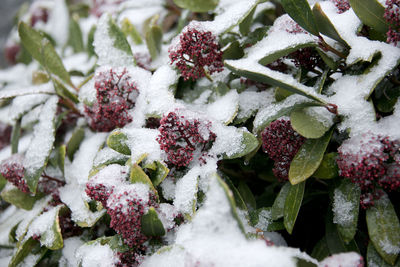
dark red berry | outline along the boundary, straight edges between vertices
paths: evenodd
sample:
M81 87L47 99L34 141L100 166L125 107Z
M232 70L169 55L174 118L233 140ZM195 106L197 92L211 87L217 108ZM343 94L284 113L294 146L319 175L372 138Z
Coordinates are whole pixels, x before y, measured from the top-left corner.
M387 42L392 44L396 47L400 42L400 0L386 0L386 6L384 16L385 20L387 21L389 25L389 29L387 33L386 32L387 38Z
M25 170L23 164L23 155L19 154L15 154L10 157L2 161L0 165L0 172L2 176L15 186L21 191L25 193L29 193L29 189L25 180L24 177Z
M350 5L348 1L349 0L331 0L335 5L338 10L339 15L340 14L343 13L348 10L350 9Z
M295 131L293 129L289 120L280 119L273 122L267 127L266 127L262 133L262 145L263 149L269 156L274 162L274 166L273 170L274 174L279 180L284 181L288 179L288 174L291 162L306 139Z
M4 53L5 57L8 62L9 63L13 65L17 63L18 57L19 51L20 53L21 48L19 44L14 43L12 44L6 44L5 48L4 49Z

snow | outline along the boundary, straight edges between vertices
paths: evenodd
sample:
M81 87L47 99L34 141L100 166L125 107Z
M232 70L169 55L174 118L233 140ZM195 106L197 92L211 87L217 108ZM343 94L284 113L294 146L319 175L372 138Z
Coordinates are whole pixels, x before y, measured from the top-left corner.
M267 107L267 106L271 105L274 100L274 95L273 90L268 90L260 92L253 91L249 91L249 89L247 89L247 90L239 94L239 111L237 117L237 119L242 119L247 118L255 114L256 111L263 107Z
M145 154L147 154L147 161L153 161L162 159L162 152L159 144L156 140L157 136L159 135L159 131L154 129L136 128L126 128L121 131L127 135L128 139L126 143L129 147L131 151L132 161L135 162Z
M94 244L85 244L77 249L75 256L82 267L107 267L114 266L118 261L116 256L108 244L101 245L99 242Z
M268 226L272 221L271 215L271 211L266 209L263 209L259 212L258 217L258 221L255 227L262 230L263 231L267 231L268 227Z
M177 231L176 240L174 245L149 257L143 262L142 266L163 266L167 267L172 266L176 267L185 266L192 264L198 264L206 266L272 266L296 266L296 261L292 257L304 257L310 259L298 250L294 249L279 247L267 247L264 241L258 240L248 240L239 229L237 222L232 216L231 207L225 193L214 176L210 180L210 187L207 193L206 201L193 218L192 222L181 226Z
M27 151L25 155L24 165L25 171L25 175L33 175L44 166L52 148L55 138L55 130L54 128L58 97L53 96L46 101L41 110L41 114L39 118L39 122L34 128L34 136L32 139Z
M198 179L201 173L201 168L198 166L194 166L196 167L191 168L186 175L179 179L176 185L176 188L174 201L174 205L179 212L186 214L190 217L194 212L196 205L198 186Z
M6 89L0 90L0 99L7 98L11 98L17 96L27 95L34 94L53 94L55 93L53 85L49 82L50 83L45 83L40 85L26 86L16 86L18 85L13 86Z
M9 115L10 119L14 121L21 117L21 116L25 114L38 105L41 104L46 101L49 97L49 95L43 94L34 94L32 95L18 96L13 99L11 107L9 111Z
M353 210L358 207L351 202L352 201L347 201L346 197L339 189L335 189L334 193L333 212L334 215L333 222L342 226L349 226L354 220L354 214Z
M78 260L75 256L76 250L83 245L84 245L84 242L78 237L70 237L72 238L65 239L64 242L64 246L62 250L62 257L61 257L59 262L60 266L65 267L74 267L79 265Z
M321 267L347 267L364 266L359 264L362 262L362 257L358 254L354 252L348 252L346 253L342 253L336 254L326 258L321 262L320 262L318 266Z
M108 147L106 147L102 149L96 154L96 156L93 161L93 166L99 166L106 163L111 161L122 160L127 160L127 159L126 155L124 155Z
M218 99L214 102L208 105L206 111L208 115L216 120L221 122L225 124L228 124L233 121L233 119L237 113L238 112L239 96L236 90L231 90L226 94Z
M58 211L61 206L57 206L59 207L51 207L33 220L29 226L29 228L25 238L26 239L35 235L43 237L40 239L41 245L47 246L51 246L55 240L55 237L53 232L52 231L53 224L55 223L56 218L58 215Z
M379 245L385 253L394 255L398 255L400 252L400 244L395 245L390 241L389 241L386 236L385 240L380 240Z

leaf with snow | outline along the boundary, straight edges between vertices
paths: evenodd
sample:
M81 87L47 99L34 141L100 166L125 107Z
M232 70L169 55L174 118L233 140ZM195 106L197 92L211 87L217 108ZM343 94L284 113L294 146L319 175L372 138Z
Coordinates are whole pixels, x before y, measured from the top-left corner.
M302 182L295 185L290 186L288 194L285 201L284 208L284 224L287 231L290 235L292 233L303 199L305 188L305 181Z
M41 174L47 163L48 158L51 152L55 138L55 123L58 100L59 97L53 96L46 101L41 110L41 114L39 118L39 123L34 127L33 138L25 155L24 163L25 173L24 179L26 179L29 188L32 192L36 192L36 188Z
M21 88L16 86L11 88L7 89L0 90L0 99L14 98L14 97L27 95L44 94L53 94L55 93L53 85L50 83L45 83L45 84L29 86L24 86Z
M1 191L1 195L0 195L3 200L19 208L27 210L31 210L37 200L41 198L43 196L31 196L30 194L22 192L16 187L9 183L8 183L5 188Z
M366 213L366 218L368 229L369 236L375 248L381 257L389 264L394 265L398 256L400 252L400 223L393 206L386 194L384 194L380 199L375 201L373 206L368 209Z
M248 154L252 152L259 147L259 141L254 135L247 131L243 129L238 129L237 131L242 133L242 136L241 143L239 146L240 150L234 153L224 155L224 158L229 159L239 158Z
M290 114L290 120L292 128L301 135L307 138L319 138L323 136L330 128L333 124L333 115L324 108L312 107L311 108L297 109L293 110Z
M108 65L116 67L119 66L132 66L135 62L130 46L124 34L116 24L109 14L104 13L98 21L93 44L95 48L95 51L98 56L98 65Z

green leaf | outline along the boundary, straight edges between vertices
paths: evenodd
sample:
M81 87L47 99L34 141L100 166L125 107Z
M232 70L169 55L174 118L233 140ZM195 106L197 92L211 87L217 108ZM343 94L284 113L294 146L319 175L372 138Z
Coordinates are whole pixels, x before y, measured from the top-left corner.
M306 109L296 109L291 112L290 116L290 120L292 128L301 135L307 138L313 138L313 139L322 137L329 129L331 127L326 125L321 121L325 119L323 118L319 119L314 116L322 116L315 112L311 115L307 113Z
M65 213L66 211L66 207L62 205L60 205L54 208L56 209L55 215L53 219L52 228L48 229L43 233L41 235L40 241L43 246L45 245L48 249L55 250L57 250L63 248L63 239L60 226L59 218L60 210L62 210L63 209ZM48 243L50 239L51 241L52 242Z
M79 147L85 136L85 133L84 128L80 127L74 131L72 135L67 144L66 149L66 153L70 161L72 161L75 153L79 148Z
M41 109L41 113L39 117L39 123L35 125L32 138L28 149L25 155L24 165L25 169L24 177L31 192L35 194L39 179L46 165L54 144L55 138L55 130L56 116L58 100L58 96L53 96L48 99Z
M20 139L21 131L21 119L23 118L20 118L16 120L14 125L13 126L11 136L11 153L13 154L18 153L19 139Z
M332 214L330 211L326 219L326 236L325 236L328 248L329 248L330 254L335 254L345 252L351 252L349 251L359 252L357 245L354 240L350 241L350 243L346 244L338 231L337 227L333 222Z
M239 59L243 57L244 56L244 52L242 47L240 46L239 41L238 42L237 40L230 43L224 48L223 53L223 60L228 59Z
M124 34L111 17L112 16L109 16L108 23L108 33L110 37L113 41L113 46L129 55L131 55L133 60L133 56L131 48Z
M33 259L32 266L33 266L43 257L47 250L47 248L43 247L41 249L39 242L30 238L29 239L23 242L17 249L10 261L8 267L16 267L29 255L31 255ZM33 252L35 253L30 253Z
M338 230L345 243L349 243L354 237L356 233L359 211L359 203L360 199L361 191L359 186L353 183L348 179L342 179L341 185L335 189L334 194L334 206L333 210L334 218L337 218L338 222L336 222ZM347 217L351 216L351 219L347 220L343 222L343 218L347 218Z
M393 206L386 194L379 199L375 201L374 206L370 207L366 212L366 218L368 229L369 236L375 248L381 257L389 264L394 265L398 256L398 249L400 245L400 223Z
M90 30L88 34L87 41L87 46L86 48L90 57L95 55L95 49L93 44L94 40L94 36L96 31L96 25L93 25Z
M321 240L320 239L314 247L310 256L318 260L319 261L321 261L330 255L330 252L327 243L325 235Z
M162 39L162 35L163 35L161 27L156 24L157 21L160 15L156 15L150 20L150 24L146 31L145 36L146 44L152 59L156 59L158 55L159 55L161 51Z
M384 17L385 8L376 0L348 0L351 6L355 13L363 23L381 33L386 34L389 28L389 26Z
M246 232L242 222L237 212L236 207L236 206L232 191L231 191L226 183L215 173L214 176L217 181L219 185L223 190L229 202L231 208L231 212L233 217L237 222L239 227L244 235Z
M115 130L108 136L107 141L107 145L112 149L120 153L127 155L131 155L131 152L129 146L126 144L128 140L128 137L123 133L119 130Z
M57 154L57 163L59 168L62 172L64 174L65 157L66 155L66 146L64 145L62 145L58 147Z
M304 181L312 175L318 168L323 158L326 149L329 143L333 130L331 130L319 139L307 139L301 147L293 159L290 165L289 174L289 181L294 185Z
M250 153L259 147L259 142L257 138L252 134L246 131L242 130L243 137L241 147L243 147L243 150L241 151L228 156L229 155L224 155L224 158L229 159L239 158L246 155Z
M284 210L286 199L289 193L290 187L291 189L291 184L288 182L286 182L282 187L273 204L271 211L271 218L274 220L284 217Z
M263 130L272 122L279 118L284 116L288 116L291 112L297 109L299 109L307 107L317 106L321 106L321 103L316 102L312 101L314 102L304 102L293 104L289 106L288 105L284 105L276 104L272 106L267 108L266 111L270 108L275 111L273 112L267 112L267 115L263 116L262 109L257 115L255 120L254 121L254 125L253 132L255 133L259 133Z
M151 190L153 190L156 195L158 195L157 191L154 187L153 183L152 182L145 172L143 170L138 164L134 163L131 168L130 177L130 182L133 183L142 183L148 185Z
M19 208L27 210L31 210L35 203L41 196L32 196L28 193L25 193L19 190L17 187L9 185L5 187L1 193L1 196L3 200Z
M219 2L219 0L174 0L174 3L178 6L185 9L189 9L190 11L197 12L205 12L214 10L217 6Z
M300 84L298 85L293 85L292 83L288 83L285 79L278 78L274 75L275 71L267 71L270 68L264 67L266 71L260 72L260 68L255 66L260 64L244 66L241 63L242 60L225 60L225 66L235 74L245 77L258 82L269 84L273 86L279 87L301 95L324 104L327 104L323 99L312 93L308 92L305 88L300 88L305 86Z
M303 48L315 47L318 45L314 42L305 42L307 43L302 43L287 47L285 46L280 47L282 48L277 49L265 56L261 58L258 62L260 64L265 66L266 65L272 63L277 60Z
M288 233L291 234L293 230L301 205L303 199L305 188L305 181L295 185L291 185L289 189L289 191L285 201L284 208L284 225Z
M339 34L330 20L326 15L321 8L320 3L317 2L313 7L313 9L312 9L315 20L318 27L319 32L343 44L347 45L345 41L341 38Z
M124 18L121 23L122 24L121 27L122 32L124 33L126 37L130 36L135 44L138 45L143 43L142 39L140 35L140 34L135 27L130 21L128 18Z
M84 45L82 36L82 32L78 22L79 18L78 16L71 16L69 28L69 35L68 44L72 47L74 52L77 53L84 51Z
M21 41L23 45L32 56L35 59L50 73L55 75L70 86L74 87L71 81L69 74L66 70L64 66L60 57L59 57L50 41L37 31L33 29L23 22L20 22L19 25L18 30Z
M237 189L238 189L239 192L243 199L246 204L249 211L257 209L256 208L256 201L254 196L252 192L245 182L244 181L240 181Z
M155 161L155 163L156 169L152 172L151 173L150 177L152 182L154 186L158 186L167 176L169 172L169 170L166 165L159 161Z
M239 26L239 30L241 34L245 36L246 35L250 32L250 28L252 24L253 18L255 12L256 6L254 6L244 19L240 22Z
M290 17L294 20L303 28L310 33L317 36L319 35L318 27L310 7L307 0L281 0L281 3L286 12L288 13Z
M314 172L313 177L315 177L321 179L331 179L336 177L339 175L338 171L338 167L336 162L337 154L336 152L332 152L330 153L326 153L323 158L317 170Z
M56 79L52 79L56 93L61 97L67 100L71 100L74 103L79 103L79 101L78 96L73 93L64 86L61 82Z
M228 176L221 173L221 176L224 181L232 192L235 200L236 205L239 209L247 211L247 207L246 204L238 190L234 185L231 180Z
M3 189L7 183L7 181L1 174L0 172L0 190L4 190Z
M376 250L371 242L368 244L367 253L367 261L366 259L367 266L372 266L387 267L391 267L392 265L389 264L384 261L384 260L379 254ZM400 261L397 261L395 265L393 266L399 267L400 267Z
M321 49L319 48L316 49L317 52L324 62L330 69L335 70L337 69L340 63L339 61L336 61Z
M149 236L161 236L165 235L166 232L162 223L158 217L157 213L154 208L155 207L150 207L148 211L145 215L142 216L141 221L141 230L144 235Z

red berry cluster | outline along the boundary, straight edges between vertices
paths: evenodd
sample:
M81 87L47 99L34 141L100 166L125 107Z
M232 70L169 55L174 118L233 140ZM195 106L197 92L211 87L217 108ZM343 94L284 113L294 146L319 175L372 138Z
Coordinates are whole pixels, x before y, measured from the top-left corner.
M145 254L145 248L143 245L141 248L133 250L129 250L125 252L117 252L117 256L119 257L119 262L116 263L116 267L132 267L139 266L141 262L142 262L144 258L143 254Z
M86 189L85 191L88 196L93 200L101 202L104 208L107 208L107 202L114 189L113 187L106 186L103 184L99 183L92 183L90 180L86 185Z
M202 122L196 119L188 120L183 116L179 116L174 112L170 112L169 114L161 119L159 128L160 134L157 138L161 149L165 151L167 154L168 161L173 165L177 167L186 167L194 158L194 152L200 152L199 160L204 161L203 157L212 144L216 140L216 135L210 129L212 123L208 121Z
M387 35L387 42L395 45L396 47L399 42L400 44L400 0L386 0L386 7L384 15L385 20L390 24L389 29L386 35Z
M293 129L289 120L280 119L273 122L263 130L262 134L263 150L267 153L272 160L274 160L274 164L273 173L279 180L284 181L288 179L288 174L291 162L298 151L305 141L306 139L295 131Z
M5 48L4 49L4 55L9 64L11 64L13 65L17 63L19 53L21 49L20 45L16 43L12 43L10 44L6 44Z
M133 193L125 191L122 193L116 194L112 194L108 202L109 203L107 211L111 218L110 227L123 237L125 244L132 248L140 247L148 238L141 232L141 219L145 212L145 209L151 206L157 206L156 198L153 193L149 193L149 199L146 204L142 199L137 199Z
M90 107L85 105L85 111L89 119L90 126L94 131L106 132L110 131L117 127L122 127L133 120L128 111L133 108L138 95L138 90L125 69L120 74L111 69L107 71L97 73L95 79L95 86L97 93L97 101Z
M49 15L48 11L46 8L40 7L38 8L36 8L33 12L30 19L30 25L33 27L39 22L47 23Z
M186 80L192 79L195 80L206 76L206 73L211 74L215 72L221 72L223 68L222 52L219 45L216 40L216 38L210 31L200 31L196 29L190 28L180 34L180 42L176 47L170 48L169 53L171 64L175 63L176 67L180 70L182 77Z
M333 1L338 10L339 15L340 14L343 13L348 10L350 9L350 5L348 1L349 0L330 0Z
M297 68L299 67L303 67L308 70L312 70L317 66L321 64L322 62L321 58L315 50L309 47L305 48L303 48L296 51L287 56L294 63Z
M23 156L20 154L14 154L9 158L2 161L0 165L0 174L11 183L16 186L19 190L25 193L29 193L30 192L24 177L25 170L23 164Z
M337 161L341 176L351 179L352 182L360 186L362 192L361 203L363 207L367 207L373 204L373 199L379 199L382 194L379 189L383 188L389 191L396 190L400 187L400 140L390 140L389 137L385 137L368 134L357 140L358 150L346 151L346 142L338 149L339 155Z
M4 148L5 147L10 144L10 140L12 129L13 128L9 125L5 124L1 122L0 123L0 150Z

